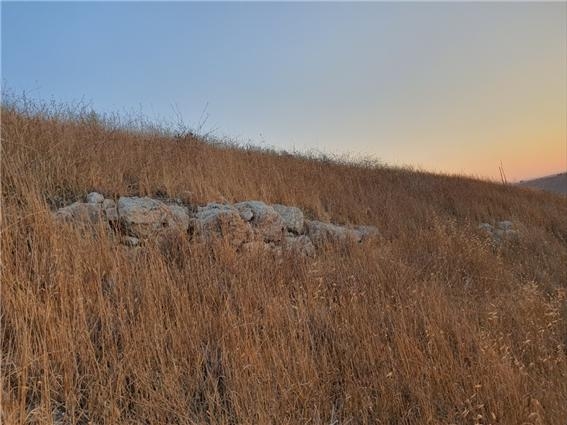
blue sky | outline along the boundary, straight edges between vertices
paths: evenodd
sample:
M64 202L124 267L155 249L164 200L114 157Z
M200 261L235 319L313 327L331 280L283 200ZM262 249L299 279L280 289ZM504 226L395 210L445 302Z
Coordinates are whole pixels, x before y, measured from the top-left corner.
M101 3L24 3L2 2L2 79L12 90L29 92L32 96L66 101L86 98L99 111L140 110L152 117L174 118L177 110L188 124L196 126L206 105L209 117L204 130L214 130L217 135L290 149L371 155L391 164L407 164L433 170L496 177L501 159L510 177L518 179L561 171L567 167L567 40L567 3L167 3L163 2Z

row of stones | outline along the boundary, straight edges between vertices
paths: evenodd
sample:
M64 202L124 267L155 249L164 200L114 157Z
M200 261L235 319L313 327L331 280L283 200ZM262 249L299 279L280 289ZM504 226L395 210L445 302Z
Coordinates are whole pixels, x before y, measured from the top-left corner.
M213 238L223 238L236 248L243 251L283 249L293 250L308 256L314 255L316 248L327 242L344 242L348 241L359 243L380 235L375 226L344 226L313 220L306 220L303 213L299 208L277 204L269 205L259 201L248 201L231 204L210 203L205 206L189 207L182 204L145 197L120 197L117 202L93 191L87 195L85 202L77 202L55 211L56 220L93 225L102 223L121 233L125 244L133 246L138 245L140 241L166 232L177 231L185 232L192 238L208 242Z
M499 221L492 225L488 223L481 223L479 226L479 230L483 231L487 235L496 243L500 243L506 240L512 240L517 239L519 235L518 231L514 227L514 223L508 220Z

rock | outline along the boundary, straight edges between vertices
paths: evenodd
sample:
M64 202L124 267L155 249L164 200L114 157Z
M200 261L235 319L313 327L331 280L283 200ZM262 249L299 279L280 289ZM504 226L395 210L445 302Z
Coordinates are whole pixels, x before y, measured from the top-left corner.
M104 199L102 202L102 209L105 210L111 208L116 208L116 204L114 200L110 199Z
M118 212L116 207L110 207L112 208L105 209L103 210L106 218L109 222L114 223L119 221L119 219Z
M296 253L307 257L311 257L315 256L315 247L309 237L304 235L298 236L285 236L285 246L286 250L291 251Z
M168 207L171 213L170 220L170 227L178 227L187 230L189 226L190 219L188 211L186 207L178 205L169 205Z
M360 225L354 227L353 230L359 233L361 238L361 241L364 241L376 238L380 236L380 233L377 227L370 225Z
M97 204L77 202L59 209L55 213L55 219L59 221L95 225L103 221L103 218L101 206Z
M248 241L253 240L253 231L250 224L242 219L239 211L232 206L215 203L211 203L204 207L199 207L194 219L191 222L190 227L194 236L207 240L216 237L226 239L234 246L239 246Z
M247 201L235 204L234 206L239 212L242 219L249 222L257 235L267 242L280 242L283 238L286 225L284 221L274 208L260 201Z
M102 208L103 211L106 218L110 223L114 223L118 222L118 218L119 219L115 201L111 199L104 199L101 204Z
M165 228L173 228L182 231L186 231L189 223L189 218L187 214L176 208L173 209L162 202L148 197L121 197L118 201L117 209L120 222L128 234L140 238L147 237L160 231Z
M500 221L496 223L496 227L488 223L482 223L477 227L491 238L496 244L500 244L505 241L518 239L519 234L517 230L513 229L514 225L511 221Z
M298 207L293 207L277 204L272 205L272 206L282 219L284 221L287 231L297 234L301 234L304 230L304 217L303 213Z
M320 222L315 220L311 221L306 221L307 234L315 246L320 246L327 242L344 242L346 241L361 242L363 238L362 232L357 230L329 223Z
M152 237L164 245L174 245L185 237L184 233L189 230L192 237L208 242L216 238L224 239L241 252L257 253L270 252L282 259L282 253L286 251L309 257L314 256L316 248L327 242L360 242L379 236L379 230L373 226L341 226L314 220L308 222L299 208L277 204L268 205L260 201L245 201L233 205L216 203L210 203L203 207L184 204L186 200L156 199L145 197L120 197L118 203L95 192L87 194L88 203L76 202L58 210L54 215L58 220L92 224L104 223L109 231L116 231L123 245L138 246L144 238ZM494 238L502 239L513 233L511 222L499 222L497 229L485 223L480 226Z
M121 238L121 242L122 244L130 247L134 247L139 245L140 244L140 240L138 238L130 236L125 236Z
M496 227L497 227L502 230L507 231L512 230L513 228L513 223L510 221L506 220L504 221L500 221L496 223Z
M96 192L90 192L86 197L86 202L90 204L101 204L104 200L104 196Z

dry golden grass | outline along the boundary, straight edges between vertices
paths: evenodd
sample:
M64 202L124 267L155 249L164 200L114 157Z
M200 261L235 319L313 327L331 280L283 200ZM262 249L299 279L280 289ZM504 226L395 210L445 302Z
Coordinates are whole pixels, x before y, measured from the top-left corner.
M2 106L2 224L1 253L2 423L9 424L149 424L566 424L567 409L567 200L552 195L465 178L368 165L357 165L205 143L189 135L175 138L161 131L139 131L106 126L89 113L67 116L66 111L18 110L12 105ZM235 255L227 246L203 247L179 240L134 251L118 245L105 233L86 234L75 228L55 226L49 209L80 198L93 189L108 196L157 194L174 197L189 189L197 202L255 199L298 206L312 216L341 223L376 224L385 236L368 247L329 247L314 260L259 258ZM511 218L521 230L521 239L497 248L477 231L478 222Z

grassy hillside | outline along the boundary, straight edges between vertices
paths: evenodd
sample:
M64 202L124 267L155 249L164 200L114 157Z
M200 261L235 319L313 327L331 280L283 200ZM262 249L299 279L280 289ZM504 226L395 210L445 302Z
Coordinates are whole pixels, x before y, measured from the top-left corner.
M2 224L1 253L2 423L161 424L564 424L567 411L567 198L471 179L383 167L369 163L358 165L203 142L187 133L174 137L164 132L104 125L93 114L2 106ZM335 222L377 225L384 237L368 246L330 246L313 259L242 256L223 244L213 247L192 244L182 238L167 245L149 244L135 251L117 244L105 233L92 234L52 222L51 209L78 199L94 189L111 198L126 195L191 196L193 202L257 200L299 206L312 217ZM477 228L479 223L510 218L520 231L520 239L496 247Z

